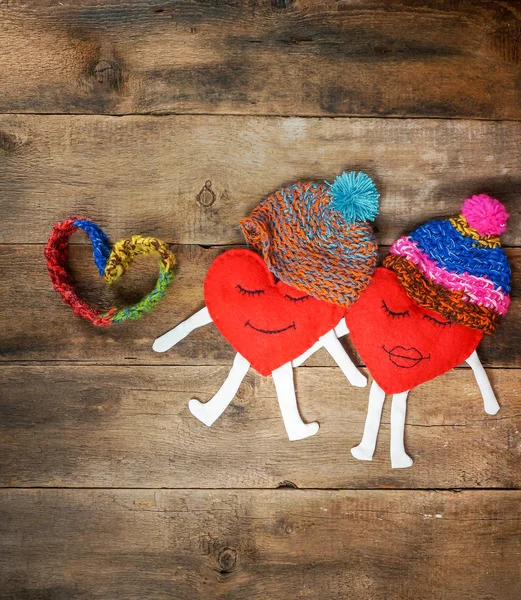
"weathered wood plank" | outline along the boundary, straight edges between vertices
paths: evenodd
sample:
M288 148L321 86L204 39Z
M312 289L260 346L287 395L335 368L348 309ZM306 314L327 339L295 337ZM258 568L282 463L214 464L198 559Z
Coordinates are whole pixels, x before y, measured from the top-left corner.
M389 405L385 409L375 461L370 463L355 461L348 451L361 440L369 390L350 387L338 368L312 368L296 370L297 395L304 420L317 420L322 428L316 436L296 443L287 440L271 378L263 378L250 371L231 405L210 430L189 413L187 403L194 396L205 402L218 390L230 367L103 367L68 365L40 367L1 367L2 395L0 402L0 483L4 486L105 487L163 487L230 488L276 487L286 480L301 488L422 488L521 487L521 399L518 370L492 370L489 375L503 409L494 417L485 415L477 386L469 370L451 372L410 392L406 443L415 463L411 469L391 470L389 455Z
M455 2L419 2L412 0L398 2L287 0L230 2L130 0L116 2L13 0L0 4L2 58L0 72L3 90L0 102L1 112L94 113L225 113L295 115L397 115L521 119L519 36L521 32L519 4L513 1L493 2L466 0Z
M381 215L376 219L380 244L390 244L402 233L428 219L457 213L465 196L483 191L503 199L512 215L503 242L508 245L521 245L521 123L380 119L313 119L193 116L132 117L0 115L0 191L2 195L0 243L44 243L55 221L77 213L98 221L114 240L139 231L158 235L170 242L209 244L244 243L238 224L264 196L301 178L331 181L341 170L366 170L376 181L381 192Z
M35 598L150 600L233 600L307 598L374 600L452 599L473 600L518 600L521 581L519 556L521 552L520 518L521 491L446 492L318 491L280 490L214 491L120 490L116 491L6 490L0 492L0 568L3 574L0 599L31 600Z
M2 341L0 345L0 361L82 361L100 364L147 364L194 365L231 364L235 352L212 325L196 331L167 353L159 354L152 351L152 344L154 339L204 306L203 281L211 262L227 248L217 247L205 249L198 246L178 246L172 248L178 260L178 275L166 297L155 311L138 321L107 328L97 328L75 316L53 291L47 273L41 245L0 246L0 263L2 299L0 303L0 326ZM104 309L133 303L153 287L157 274L156 262L152 259L139 261L111 290L99 276L93 264L91 249L87 246L72 246L71 251L71 268L77 279L80 293L90 303ZM513 303L507 316L493 336L486 336L480 346L480 354L484 363L489 366L521 367L521 349L519 343L521 336L521 248L508 248L507 252L513 267ZM334 365L327 353L322 350L306 363L307 366ZM357 356L347 341L351 355Z

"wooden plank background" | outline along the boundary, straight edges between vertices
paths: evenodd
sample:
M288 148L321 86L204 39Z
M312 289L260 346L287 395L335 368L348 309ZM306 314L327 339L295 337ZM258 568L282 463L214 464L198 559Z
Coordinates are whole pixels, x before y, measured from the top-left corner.
M223 600L314 598L372 600L518 600L521 587L521 202L521 5L515 1L227 0L11 0L0 2L0 326L0 600L140 599ZM513 268L513 307L495 335L484 340L480 352L503 409L487 417L470 370L462 367L411 392L405 442L416 463L409 470L390 469L388 405L374 462L356 462L348 451L361 437L369 391L350 387L324 351L296 371L297 394L304 419L320 421L319 435L300 442L287 442L271 379L249 372L230 408L210 430L191 417L186 404L191 397L208 400L229 371L234 352L211 325L195 333L166 355L151 352L152 339L203 306L202 280L214 257L243 242L237 222L266 194L299 178L331 180L344 169L363 169L374 177L383 195L376 225L383 255L396 237L427 220L457 212L464 196L484 190L505 202L511 215L504 243ZM137 232L163 236L179 259L178 276L161 307L141 321L101 330L77 319L51 290L42 251L53 223L73 213L93 218L115 239ZM109 290L95 272L85 238L75 235L70 264L84 298L103 307L136 301L155 281L155 261L145 259Z

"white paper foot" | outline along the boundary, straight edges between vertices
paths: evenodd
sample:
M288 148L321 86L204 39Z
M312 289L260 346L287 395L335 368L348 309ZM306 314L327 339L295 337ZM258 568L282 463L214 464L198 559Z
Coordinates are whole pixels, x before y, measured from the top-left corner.
M392 457L391 462L392 468L407 468L412 466L413 462L412 458L405 453Z
M372 461L374 453L374 448L366 447L361 444L352 448L351 449L351 453L353 457L359 460L366 461Z
M301 440L314 435L318 432L320 427L318 422L313 422L305 425L304 422L301 426L295 427L291 427L290 430L287 430L288 438L291 441L296 441Z
M217 420L232 401L249 369L250 364L243 356L237 353L232 366L226 379L216 394L207 403L202 403L196 399L189 400L189 411L199 420L209 427Z
M215 421L217 417L211 411L210 414L206 408L205 410L206 404L196 399L191 399L188 404L189 409L192 415L204 424L209 427L211 427Z
M290 441L294 441L301 440L316 434L319 430L319 424L316 422L305 424L302 419L298 410L293 378L293 367L291 361L279 368L274 370L272 374L279 404L287 434Z

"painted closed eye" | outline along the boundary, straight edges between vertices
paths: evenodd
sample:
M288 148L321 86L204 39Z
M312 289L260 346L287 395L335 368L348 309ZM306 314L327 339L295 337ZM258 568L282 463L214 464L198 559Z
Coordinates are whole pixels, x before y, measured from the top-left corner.
M429 315L425 314L424 314L422 319L426 319L435 323L440 326L444 327L448 326L452 326L452 322L448 321L441 321Z
M295 297L288 295L290 294L285 294L285 296L283 296L293 302L301 302L310 298L312 296L308 295L307 295L299 297Z
M400 312L391 311L384 300L382 300L382 307L388 315L392 317L393 318L403 318L411 316L408 310Z
M264 289L250 290L245 288L238 284L235 288L239 290L240 294L250 296L259 296L264 293Z

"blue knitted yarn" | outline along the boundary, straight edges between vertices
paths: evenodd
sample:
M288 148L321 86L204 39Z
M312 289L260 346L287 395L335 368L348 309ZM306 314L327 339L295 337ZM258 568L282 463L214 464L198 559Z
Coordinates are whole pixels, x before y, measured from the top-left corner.
M83 230L89 237L92 244L93 250L94 261L100 275L103 276L104 274L106 264L111 251L110 243L107 236L99 226L89 220L81 219L76 219L73 223L74 226Z
M373 221L378 213L378 201L380 196L372 179L366 173L353 171L348 173L344 172L336 178L333 184L330 184L330 192L332 199L330 203L331 208L341 213L345 220L349 223L353 223L356 221Z
M500 247L492 248L481 245L471 238L463 235L456 230L448 220L431 221L412 232L409 237L413 240L424 253L446 270L459 274L468 273L475 276L488 278L505 293L509 293L511 289L511 269L504 250Z

